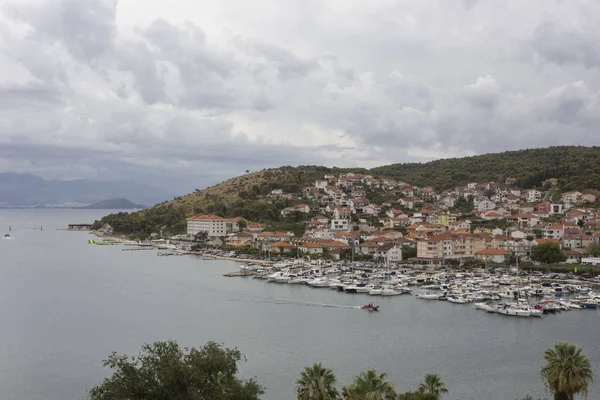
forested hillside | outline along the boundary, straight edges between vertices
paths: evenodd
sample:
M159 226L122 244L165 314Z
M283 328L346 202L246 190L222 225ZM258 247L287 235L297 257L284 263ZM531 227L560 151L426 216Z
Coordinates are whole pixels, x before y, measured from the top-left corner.
M326 174L338 175L345 172L367 173L380 178L392 178L421 187L432 186L439 190L457 187L470 182L504 182L508 176L518 179L516 185L522 188L540 187L547 178L558 178L558 191L590 189L600 190L600 147L577 147L573 146L523 150L461 158L439 160L426 163L393 164L368 170L359 168L351 169L330 168L318 166L283 167L246 174L207 188L160 204L152 208L130 214L126 213L115 214L104 217L101 222L110 224L116 232L127 234L147 234L163 230L166 234L183 233L186 227L185 218L196 214L209 213L227 217L241 216L250 220L268 223L281 222L280 210L298 202L267 197L273 189L282 189L284 193L300 195L304 187L312 185ZM372 196L366 195L369 200L377 203L377 192L371 191Z
M586 189L600 189L600 147L566 146L558 146L547 148L522 150L460 158L445 159L424 163L412 163L394 164L375 168L371 170L373 174L390 177L419 186L432 186L439 190L451 188L471 182L485 182L489 181L502 182L508 177L517 178L517 186L524 188L529 188L542 185L543 181L549 178L559 178L559 184L563 190Z
M304 187L314 184L315 180L322 179L325 174L338 174L346 172L358 172L367 173L365 169L350 169L330 168L318 166L304 166L294 167L287 166L273 169L266 169L258 172L248 173L202 190L197 189L195 192L135 213L126 213L112 214L103 218L101 222L110 224L116 232L128 234L133 233L148 233L158 232L162 228L168 233L180 233L185 231L186 224L185 218L194 215L204 213L217 214L226 217L242 216L253 221L273 221L279 219L280 210L290 205L287 200L272 200L265 197L275 189L281 189L286 193L299 194Z

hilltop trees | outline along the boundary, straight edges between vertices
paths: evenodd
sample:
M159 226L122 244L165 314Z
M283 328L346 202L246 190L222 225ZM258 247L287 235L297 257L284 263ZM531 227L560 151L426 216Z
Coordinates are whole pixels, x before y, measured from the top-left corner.
M541 374L548 389L555 394L555 399L560 399L573 400L575 395L581 393L587 399L588 388L589 384L593 382L594 378L589 360L582 353L582 349L572 344L563 342L557 344L552 348L546 350L544 354L544 360L547 362L541 370Z

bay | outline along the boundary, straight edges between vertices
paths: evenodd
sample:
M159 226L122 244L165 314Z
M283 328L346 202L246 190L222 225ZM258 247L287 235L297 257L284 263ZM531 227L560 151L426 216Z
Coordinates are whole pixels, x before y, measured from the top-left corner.
M157 257L155 251L121 251L121 246L96 246L87 244L89 233L58 231L69 223L88 223L109 212L100 210L0 210L0 235L12 227L12 239L0 239L0 383L3 399L57 400L86 398L87 391L109 373L100 362L113 351L136 354L144 342L173 339L187 346L200 346L210 340L239 348L245 356L239 368L243 377L255 377L267 387L266 400L294 399L294 382L303 368L319 361L334 369L341 384L348 384L354 375L367 368L385 371L401 391L413 390L426 373L439 373L451 392L443 398L458 400L502 399L513 400L531 393L535 397L547 397L539 374L544 350L559 341L570 341L582 347L598 373L600 366L600 349L597 338L600 325L596 310L572 311L537 319L503 317L474 310L472 306L419 300L411 296L377 299L382 312L369 314L354 307L374 299L362 294L352 295L294 285L283 285L245 278L225 278L222 274L238 269L238 263L203 259L194 256ZM598 382L592 386L589 399L599 399L600 389Z

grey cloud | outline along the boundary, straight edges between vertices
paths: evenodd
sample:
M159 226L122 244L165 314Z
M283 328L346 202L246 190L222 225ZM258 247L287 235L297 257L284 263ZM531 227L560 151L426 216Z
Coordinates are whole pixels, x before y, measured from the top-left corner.
M35 34L40 38L50 43L57 41L65 45L74 56L91 60L104 54L109 51L113 44L116 32L115 17L117 0L62 0L60 1L42 3L41 8L31 3L27 6L9 3L7 10L15 17L31 24L35 29Z
M0 85L0 109L12 112L25 112L35 110L45 110L49 108L59 107L65 105L65 100L64 93L56 87L39 82L31 82L24 84L6 84Z
M115 56L120 70L131 72L134 78L135 84L135 88L145 102L149 104L166 101L166 95L164 91L165 82L164 81L165 75L169 73L157 61L146 44L142 42L137 42L133 43L126 43L119 47L118 52Z
M545 60L561 65L564 64L582 64L587 68L600 67L600 29L596 20L593 24L581 26L577 28L565 28L554 22L547 22L540 25L535 31L532 40L532 45L535 52Z
M499 94L500 87L497 83L495 79L488 75L485 77L479 77L476 82L476 83L464 86L462 90L463 93L468 102L476 107L491 108L497 103Z
M304 60L297 57L291 52L278 46L272 44L246 38L237 37L234 42L238 47L249 54L262 58L270 64L274 65L277 69L279 76L283 79L299 78L304 77L312 71L319 68L318 60L314 59Z
M589 29L589 38L567 26L560 16L589 28L589 17L600 5L580 2L573 8L558 0L548 0L545 13L538 13L535 5L516 7L509 4L466 0L457 8L441 0L428 3L412 0L399 4L375 2L337 3L326 6L292 0L296 15L286 15L286 23L270 15L272 8L262 10L270 24L243 23L248 16L238 12L236 22L216 20L217 30L209 25L156 18L125 34L126 28L117 25L116 4L113 0L40 0L40 9L12 0L0 21L0 72L4 72L3 56L23 70L21 81L4 73L0 86L0 170L15 166L21 171L46 171L54 177L94 177L110 175L163 181L182 192L244 172L284 164L373 165L555 144L594 144L600 124L600 75L596 26ZM222 7L234 9L235 0L223 0ZM303 22L290 29L289 17ZM531 16L531 23L521 24L524 15ZM194 18L192 9L181 15Z

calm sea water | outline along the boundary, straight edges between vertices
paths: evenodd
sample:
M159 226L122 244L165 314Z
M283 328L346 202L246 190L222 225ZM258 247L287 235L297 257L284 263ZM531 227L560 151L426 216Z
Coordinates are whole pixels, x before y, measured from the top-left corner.
M1 236L12 226L12 239L0 239L0 398L8 400L51 400L84 399L88 389L100 382L108 372L100 363L112 351L135 354L144 342L172 339L189 346L199 346L210 340L238 347L248 359L241 366L241 374L246 377L256 376L267 388L266 400L294 399L294 383L303 367L318 361L334 369L341 384L348 384L353 375L369 367L385 371L401 390L413 390L426 373L439 373L450 389L446 399L463 400L499 399L514 400L528 393L541 397L546 396L539 374L544 349L563 339L581 345L600 374L599 317L596 311L573 311L539 319L520 319L478 312L467 306L418 300L410 296L377 299L383 310L378 313L370 313L352 308L368 301L364 294L349 295L323 289L273 284L245 278L224 278L222 274L239 268L235 262L208 261L195 257L157 257L155 251L122 251L120 246L87 245L88 233L57 231L69 223L90 223L107 212L92 210L0 210L0 232ZM592 387L589 399L600 399L599 383Z

